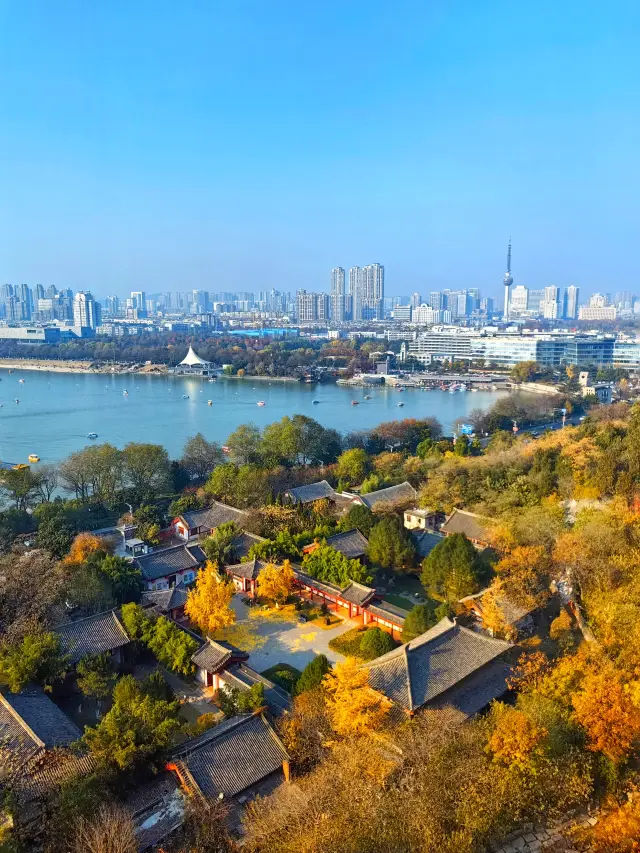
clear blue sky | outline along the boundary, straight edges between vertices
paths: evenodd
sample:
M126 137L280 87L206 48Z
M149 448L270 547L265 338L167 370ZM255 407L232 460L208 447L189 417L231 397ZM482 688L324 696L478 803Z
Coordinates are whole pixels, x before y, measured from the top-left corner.
M636 0L427 0L416 2L261 0L170 0L0 0L0 281L91 288L97 296L138 290L328 289L330 267L384 262L388 294L477 285L487 294L498 295L509 234L513 235L514 281L531 286L577 283L586 291L640 289L640 3Z

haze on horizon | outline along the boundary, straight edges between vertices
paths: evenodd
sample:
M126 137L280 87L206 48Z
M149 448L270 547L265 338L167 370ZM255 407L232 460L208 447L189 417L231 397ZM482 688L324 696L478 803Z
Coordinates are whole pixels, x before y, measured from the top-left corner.
M123 4L0 0L0 281L91 289L97 298L137 290L328 290L330 267L384 263L387 295L461 287L480 287L486 296L500 293L508 237L512 234L514 283L531 286L579 284L583 293L638 289L638 217L640 205L640 4L631 0L516 3L499 0L322 3L204 2Z

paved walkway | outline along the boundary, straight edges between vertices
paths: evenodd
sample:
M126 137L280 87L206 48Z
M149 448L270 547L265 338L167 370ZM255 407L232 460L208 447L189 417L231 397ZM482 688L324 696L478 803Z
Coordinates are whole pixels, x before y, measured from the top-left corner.
M345 620L340 625L326 630L310 623L298 623L291 613L270 612L266 613L255 608L250 608L242 602L240 595L236 595L231 604L236 613L240 630L244 627L255 639L254 647L249 649L249 666L260 672L278 663L287 663L301 670L318 654L325 654L331 663L340 660L345 660L343 656L329 649L328 643L333 638L354 627L356 623Z

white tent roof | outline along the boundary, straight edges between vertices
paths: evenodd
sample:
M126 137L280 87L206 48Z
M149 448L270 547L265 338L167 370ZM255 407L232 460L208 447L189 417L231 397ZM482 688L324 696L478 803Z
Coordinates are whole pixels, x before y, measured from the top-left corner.
M180 364L188 366L207 365L208 363L197 355L191 346L190 346L187 354Z

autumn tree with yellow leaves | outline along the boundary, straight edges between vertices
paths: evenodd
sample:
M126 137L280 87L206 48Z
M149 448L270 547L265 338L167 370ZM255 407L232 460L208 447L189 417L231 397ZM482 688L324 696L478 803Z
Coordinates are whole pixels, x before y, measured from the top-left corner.
M257 590L259 596L268 600L276 602L276 604L283 604L288 598L292 591L295 577L289 560L285 560L280 566L270 563L263 567L257 578Z
M349 656L345 661L336 663L333 669L323 680L323 686L326 692L327 711L333 728L336 733L343 736L368 734L382 727L386 721L391 707L390 700L369 686L369 671L365 668L361 668L355 658Z
M101 554L105 555L109 552L105 540L89 533L81 533L75 537L72 544L68 555L64 558L63 563L68 566L77 566L83 564L92 554Z
M185 609L187 616L206 634L211 634L234 623L236 618L235 613L230 606L235 591L232 583L222 578L214 564L208 561L203 569L199 571L196 579L195 588L189 591Z

